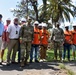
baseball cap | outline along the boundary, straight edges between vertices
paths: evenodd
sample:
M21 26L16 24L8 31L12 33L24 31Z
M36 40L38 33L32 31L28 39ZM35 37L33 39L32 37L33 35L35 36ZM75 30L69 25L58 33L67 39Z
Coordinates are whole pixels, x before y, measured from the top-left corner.
M11 21L11 19L9 18L5 19L8 21Z
M3 17L1 13L0 16L1 19Z

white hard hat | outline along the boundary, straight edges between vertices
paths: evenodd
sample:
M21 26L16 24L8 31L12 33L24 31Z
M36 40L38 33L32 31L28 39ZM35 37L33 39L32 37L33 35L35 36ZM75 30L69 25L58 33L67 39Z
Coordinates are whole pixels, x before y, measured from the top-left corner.
M43 28L44 27L47 27L47 24L46 23L42 23Z
M20 20L26 22L26 20L27 19L23 18Z
M75 23L71 26L76 26L76 23Z
M66 26L65 24L65 27L69 27L68 23Z
M66 22L65 25L65 27L69 27L70 23L68 22Z
M11 19L9 18L5 19L8 21L11 21Z
M34 23L35 26L35 24L39 24L38 20L37 22L36 20Z
M38 26L42 26L41 22Z

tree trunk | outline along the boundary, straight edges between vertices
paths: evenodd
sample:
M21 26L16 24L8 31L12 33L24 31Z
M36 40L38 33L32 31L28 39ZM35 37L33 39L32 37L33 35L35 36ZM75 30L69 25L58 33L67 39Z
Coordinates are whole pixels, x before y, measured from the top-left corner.
M34 9L34 10L36 14L36 20L38 20L38 12L37 5L37 1L34 1L30 0Z

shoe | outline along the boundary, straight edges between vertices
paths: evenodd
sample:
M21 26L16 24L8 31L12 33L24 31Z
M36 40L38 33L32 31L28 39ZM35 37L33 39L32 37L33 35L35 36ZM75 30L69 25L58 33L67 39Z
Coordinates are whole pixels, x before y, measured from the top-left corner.
M60 62L64 62L64 61L63 57L61 61L60 59Z
M43 59L43 61L46 61L46 59Z
M35 62L39 63L38 59L37 61L36 59Z
M42 58L41 60L40 58L40 62L43 62Z
M33 63L31 59L30 62L31 63Z
M18 64L18 62L12 62L12 64Z
M70 59L68 57L68 61L70 61Z
M2 65L2 62L0 62L0 65Z
M24 67L24 62L21 62L20 66L23 67Z
M72 61L76 60L74 59L76 58L72 58Z
M5 65L10 66L10 63L6 62L8 63Z

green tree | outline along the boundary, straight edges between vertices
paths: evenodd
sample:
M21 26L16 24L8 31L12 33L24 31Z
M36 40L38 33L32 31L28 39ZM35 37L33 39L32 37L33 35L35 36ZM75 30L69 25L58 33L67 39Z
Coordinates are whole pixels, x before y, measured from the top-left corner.
M30 0L30 2L31 2L35 12L36 16L36 20L38 20L38 14L37 3L38 5L37 0Z
M74 10L72 9L76 8L72 3L70 0L48 0L49 4L46 5L46 9L48 9L46 11L47 15L45 16L49 17L47 19L51 17L52 18L52 22L55 23L59 21L65 22L63 21L65 20L70 21L70 16L71 14L74 18ZM40 15L42 15L44 11L39 11L41 12ZM40 10L43 9L43 5L41 9L40 7Z
M15 6L18 7L12 11L14 15L15 16L21 18L22 17L26 17L27 18L29 16L33 18L34 19L38 20L38 14L37 5L37 1L35 0L20 0L22 1L17 3L19 4ZM33 5L33 9L32 7Z

